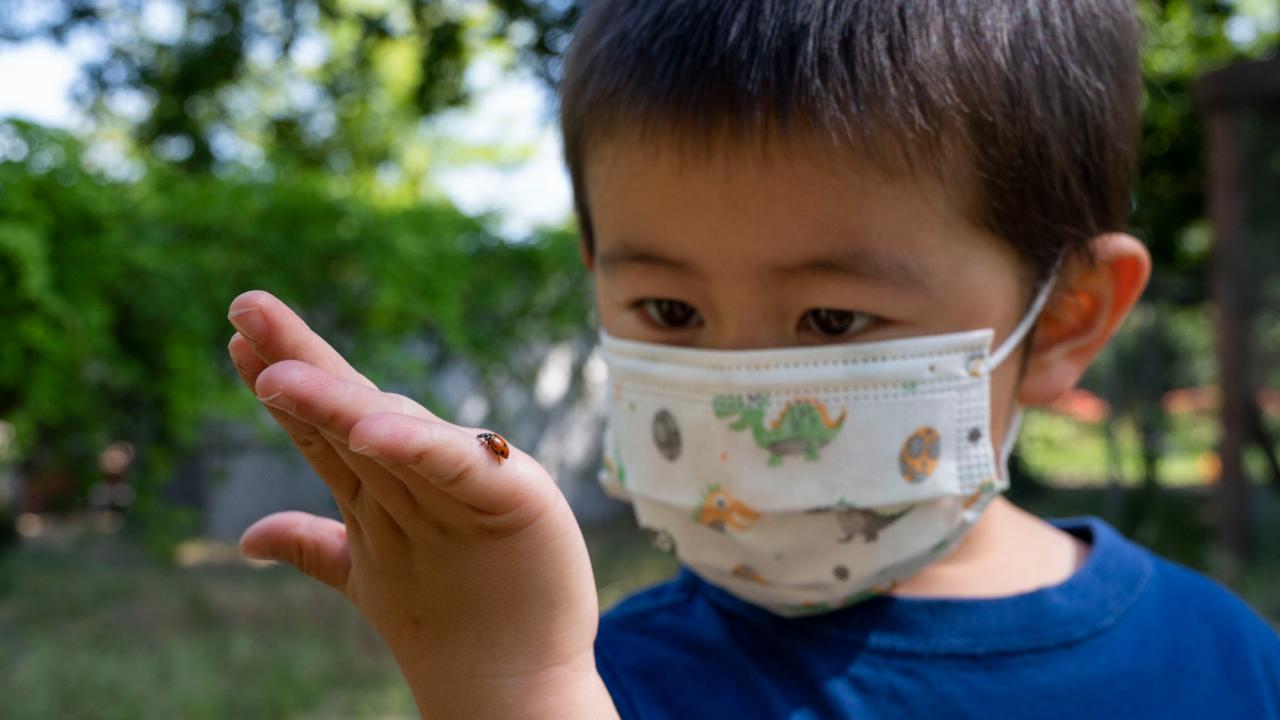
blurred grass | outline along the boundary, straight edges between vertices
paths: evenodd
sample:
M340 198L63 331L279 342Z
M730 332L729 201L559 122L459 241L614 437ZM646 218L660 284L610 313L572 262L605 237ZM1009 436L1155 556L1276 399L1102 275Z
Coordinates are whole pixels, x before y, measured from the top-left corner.
M1081 422L1063 414L1030 409L1026 414L1018 445L1023 462L1030 473L1060 487L1100 485L1113 475L1125 486L1134 486L1142 482L1141 439L1133 423L1127 419L1117 422L1114 427L1114 463L1109 455L1105 424ZM1167 416L1168 426L1161 443L1157 475L1161 484L1170 487L1207 485L1219 470L1216 450L1221 430L1216 416L1194 413L1172 413ZM1245 456L1245 467L1251 477L1263 477L1267 472L1266 460L1260 450L1250 447ZM1272 438L1280 437L1280 417L1268 417L1268 428Z
M86 528L71 543L32 543L0 556L0 716L6 720L179 718L194 720L237 718L416 718L412 697L380 639L351 605L335 592L286 567L253 568L241 562L169 567L158 565L117 536L101 536ZM616 527L592 531L590 541L604 608L638 587L669 577L676 567L672 558L648 547L626 519Z
M262 718L412 717L413 703L380 641L363 620L339 595L283 567L259 571L246 566L183 568L158 566L112 538L99 538L92 549L24 550L9 555L3 573L11 585L0 599L0 685L6 718L183 718L187 719Z

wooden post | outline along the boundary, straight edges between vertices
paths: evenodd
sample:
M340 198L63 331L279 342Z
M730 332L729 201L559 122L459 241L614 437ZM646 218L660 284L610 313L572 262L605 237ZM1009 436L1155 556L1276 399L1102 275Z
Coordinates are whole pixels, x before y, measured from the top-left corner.
M1216 338L1219 366L1222 434L1218 451L1221 464L1218 499L1217 535L1228 564L1223 570L1231 580L1245 562L1249 544L1248 503L1249 486L1243 462L1243 451L1250 434L1250 403L1252 399L1249 365L1250 309L1243 280L1246 276L1247 251L1243 225L1247 200L1236 133L1233 128L1231 112L1211 112L1208 118L1209 211L1215 231L1211 270L1211 294L1216 310Z
M1253 304L1249 302L1247 283L1247 253L1245 227L1249 190L1243 178L1244 162L1234 121L1242 108L1280 108L1280 55L1265 60L1236 64L1203 76L1192 89L1193 98L1207 120L1209 214L1215 230L1211 272L1211 294L1216 312L1216 339L1219 367L1222 436L1219 447L1221 475L1218 491L1217 537L1229 567L1223 568L1229 578L1241 569L1249 548L1249 485L1243 462L1243 452L1251 437L1253 386L1250 370Z

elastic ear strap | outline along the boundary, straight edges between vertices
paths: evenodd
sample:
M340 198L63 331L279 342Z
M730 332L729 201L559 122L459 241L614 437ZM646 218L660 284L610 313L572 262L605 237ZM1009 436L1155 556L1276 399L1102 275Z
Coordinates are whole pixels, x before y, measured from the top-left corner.
M1037 321L1041 312L1052 295L1063 261L1060 257L1055 263L1053 269L1045 282L1040 289L1027 312L1005 341L987 359L987 372L993 372L1018 346Z
M1023 416L1023 409L1018 405L1014 410L1002 441L1000 451L1000 469L1004 478L1008 481L1008 462L1016 443L1021 427Z

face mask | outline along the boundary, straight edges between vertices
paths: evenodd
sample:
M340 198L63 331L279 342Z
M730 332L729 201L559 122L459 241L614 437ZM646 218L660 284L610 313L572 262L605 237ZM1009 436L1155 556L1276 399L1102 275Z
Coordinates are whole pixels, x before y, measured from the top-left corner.
M674 553L693 573L747 601L786 616L830 611L886 591L952 550L991 500L1007 487L1006 463L1021 419L1016 412L998 457L991 442L989 377L1026 336L1050 295L1052 279L1041 290L1025 318L997 350L990 352L993 329L879 342L738 351L713 351L623 340L602 333L600 351L610 374L610 396L601 481L609 494L631 502L639 524L657 546Z

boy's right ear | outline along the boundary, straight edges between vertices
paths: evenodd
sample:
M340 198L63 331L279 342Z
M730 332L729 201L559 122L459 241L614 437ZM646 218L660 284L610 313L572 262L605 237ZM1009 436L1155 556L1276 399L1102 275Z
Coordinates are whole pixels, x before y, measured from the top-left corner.
M1044 405L1052 402L1078 382L1087 368L1116 332L1140 296L1150 276L1152 262L1146 247L1135 237L1123 233L1106 233L1090 240L1094 262L1078 257L1069 262L1060 285L1048 304L1037 325L1025 371L1018 390L1020 403L1027 405Z

